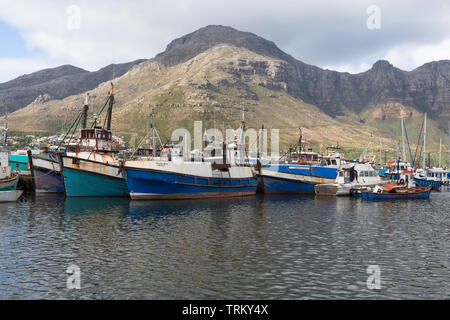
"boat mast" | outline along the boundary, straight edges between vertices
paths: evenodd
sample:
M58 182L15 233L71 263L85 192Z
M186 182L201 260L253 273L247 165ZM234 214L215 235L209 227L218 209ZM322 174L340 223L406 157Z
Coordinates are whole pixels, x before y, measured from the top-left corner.
M5 113L4 126L3 130L4 132L4 137L3 144L6 148L7 144L8 131L7 118L7 113L8 115L7 109Z
M87 119L89 100L89 93L86 93L85 104L84 103L83 114L82 125L82 129L86 129L87 125Z
M155 150L155 135L154 118L154 114L152 109L151 120L153 121L151 122L152 138L152 156L154 156L155 152L156 148Z
M381 136L379 139L379 156L380 166L382 163L382 149Z
M405 144L404 124L403 115L403 111L401 108L401 121L402 139L402 159L405 163L406 161Z
M241 123L240 134L238 142L239 156L239 161L241 161L245 159L246 155L245 136L245 109L244 107L242 108ZM225 147L225 141L224 143L224 149ZM225 148L224 151L225 153Z
M114 85L111 81L111 89L109 99L109 107L107 113L107 130L111 130L112 110L114 102Z
M441 162L442 146L442 138L440 138L440 142L439 157L439 168L441 168Z
M302 130L300 126L299 128L299 147L298 145L299 150L299 154L301 154L303 152L302 139Z
M264 125L263 123L261 128L260 135L260 139L259 146L257 154L257 159L260 160L264 155L263 156L264 144Z
M242 108L241 121L241 130L239 140L239 144L244 145L245 143L245 139L244 135L245 129L245 110L246 109Z
M427 115L425 112L424 117L424 134L423 151L423 167L426 168L426 127Z

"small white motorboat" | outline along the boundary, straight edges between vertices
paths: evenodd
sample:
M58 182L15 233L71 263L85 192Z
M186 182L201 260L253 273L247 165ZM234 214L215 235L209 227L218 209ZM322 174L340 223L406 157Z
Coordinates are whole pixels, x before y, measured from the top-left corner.
M23 192L23 190L12 190L8 191L0 191L0 202L14 202L18 200L22 194Z
M373 187L376 185L388 184L388 181L381 178L376 170L372 166L370 163L349 163L341 166L338 170L337 177L334 183L316 184L315 187L315 194L321 196L349 196L355 194L355 190L363 189L369 187Z

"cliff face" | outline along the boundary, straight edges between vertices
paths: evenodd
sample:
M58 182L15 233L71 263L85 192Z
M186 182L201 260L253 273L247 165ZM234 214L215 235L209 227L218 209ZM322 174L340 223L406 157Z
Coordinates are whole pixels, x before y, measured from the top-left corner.
M156 56L155 60L169 66L184 62L220 43L225 43L238 47L242 47L259 54L285 61L275 72L276 79L282 79L286 84L289 93L307 102L315 105L331 116L343 115L345 109L358 113L369 106L393 101L414 107L424 112L428 112L431 117L437 118L441 116L450 117L450 60L437 61L428 63L410 72L406 72L396 68L387 61L377 61L370 70L359 74L352 74L326 70L304 63L283 52L272 42L251 33L239 31L229 27L219 26L208 26L172 41L167 47L165 51Z
M219 44L226 44L240 48L244 48L254 53L283 61L275 68L270 71L274 80L282 83L290 94L318 107L324 112L333 117L345 114L346 110L359 114L368 107L382 103L397 102L429 113L430 117L437 119L450 118L450 60L431 62L409 72L403 71L393 66L387 61L377 61L370 70L359 74L352 74L326 70L301 62L279 49L274 43L252 33L239 31L230 27L211 25L171 41L164 51L151 60L168 67L183 63ZM24 76L0 85L0 104L12 111L19 109L34 101L38 96L46 94L53 99L60 99L93 89L101 83L111 79L113 66L111 65L92 73L72 66L62 66L57 68L44 70ZM114 66L118 78L144 59ZM238 68L234 76L244 76ZM260 71L265 67L259 66Z
M122 64L110 65L94 72L90 72L70 65L66 65L55 68L46 69L30 74L21 76L8 82L0 84L0 107L8 109L8 112L12 112L26 106L34 101L39 97L45 95L50 99L62 99L69 96L87 91L97 87L100 83L111 80L113 73L118 77L130 70L133 66L146 60L137 60L132 62ZM0 108L0 112L5 111Z

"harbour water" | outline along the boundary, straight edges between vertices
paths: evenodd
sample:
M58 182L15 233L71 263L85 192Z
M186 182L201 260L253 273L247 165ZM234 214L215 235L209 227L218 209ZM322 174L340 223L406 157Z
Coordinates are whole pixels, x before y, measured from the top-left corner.
M449 266L450 191L432 192L430 200L389 201L375 202L352 198L317 198L313 196L252 196L243 198L188 201L132 201L128 199L85 198L70 198L54 195L27 195L24 202L0 204L0 299L364 299L450 299ZM81 289L67 289L67 270L72 263L81 269ZM376 265L380 267L381 289L367 289L368 265Z

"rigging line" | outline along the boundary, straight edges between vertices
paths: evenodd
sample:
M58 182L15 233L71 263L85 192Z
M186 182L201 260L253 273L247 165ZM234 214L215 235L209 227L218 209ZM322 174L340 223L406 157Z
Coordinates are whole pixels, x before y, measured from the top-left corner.
M109 94L104 105L100 111L98 115L99 117L100 115L101 114L108 103L110 98L110 96ZM93 122L91 126L91 130L95 125L95 122Z
M416 163L417 149L418 151L419 146L421 143L423 129L424 125L424 121L423 120L420 131L419 132L418 142L417 143L415 152L414 157L414 163Z
M130 159L134 157L135 154L144 141L147 137L148 136L144 136L141 140L141 141L138 145L133 152L130 157ZM160 143L160 147L164 146L163 145L163 144L160 137L156 127L157 126L153 124L152 127L153 132L155 132L158 139ZM154 157L156 148L154 147L156 146L152 145L152 157Z
M413 161L412 166L414 167L415 162L414 161L412 158L412 154L409 141L407 133L406 122L403 123L404 127L405 134L407 141L408 147L410 155L410 160L412 160Z
M80 111L80 112L76 118L67 132L63 138L60 142L57 147L57 149L58 151L61 145L65 140L67 136L70 132L75 124L76 123L77 123L80 118L82 114L82 111Z
M143 142L146 138L147 137L143 137L141 140L141 141L138 145L133 152L130 157L130 159L133 159L134 156L137 151L142 144ZM154 150L151 151L154 153Z
M78 119L77 123L74 128L73 131L73 132L69 140L68 145L69 145L73 137L73 135L74 135L79 123L80 123L80 122L82 118L81 116L78 118ZM79 114L81 115L81 113Z

